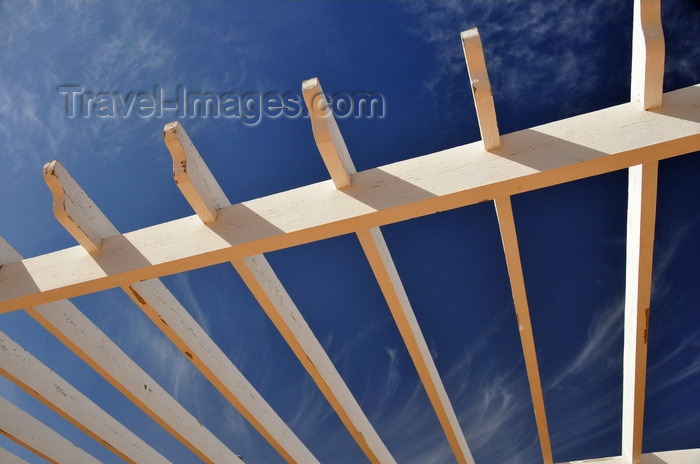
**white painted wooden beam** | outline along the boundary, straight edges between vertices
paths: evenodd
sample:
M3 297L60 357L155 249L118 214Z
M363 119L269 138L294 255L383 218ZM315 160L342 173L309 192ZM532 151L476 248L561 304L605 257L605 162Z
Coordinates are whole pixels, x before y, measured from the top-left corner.
M49 462L57 464L99 464L98 460L32 416L0 396L0 433ZM0 461L4 464L18 464L27 462L0 448Z
M7 264L0 271L0 312L8 311L224 262L234 259L323 239L541 188L700 150L700 125L697 109L700 104L699 84L665 94L663 108L653 112L640 112L638 104L628 103L502 136L503 147L493 153L485 152L481 141L356 173L351 186L340 191L329 191L327 181L222 208L214 225L204 225L196 215L102 240L101 250L88 256L82 248L70 248Z
M640 101L645 109L659 108L662 104L665 51L665 43L661 19L661 0L635 0L634 5L631 86L631 101Z
M193 416L186 410L151 377L123 352L119 347L68 300L60 301L26 308L26 312L145 413L175 437L205 462L240 462L236 456ZM0 264L16 261L22 257L0 236Z
M53 161L44 165L43 169L44 179L53 196L53 209L55 217L78 242L82 246L90 253L95 252L99 249L103 239L111 236L118 235L118 231L109 221L105 221L104 215L73 179L58 161Z
M700 462L700 449L686 449L680 450L649 453L641 455L641 464L696 464ZM605 458L575 461L571 461L559 464L627 464L628 462L624 456Z
M463 464L472 464L474 461L460 425L424 338L381 231L377 227L362 231L358 231L357 235L408 350L458 463Z
M477 27L461 32L461 39L469 76L484 148L488 150L499 148L501 144L493 96L485 60L481 39Z
M629 168L626 273L623 378L622 435L622 454L629 464L639 464L641 460L643 428L647 352L652 279L653 250L654 240L657 194L658 162L650 162Z
M552 464L553 460L542 389L532 328L516 230L510 197L495 198L495 204L510 282L527 373L544 464Z
M232 262L244 281L319 387L359 445L373 463L391 463L395 462L371 425L318 341L313 334L277 277L264 256L260 255ZM199 185L199 191L220 189L214 177L193 146L192 148L193 158L197 159L200 172L206 172L207 182ZM157 295L161 293L154 289L143 288L146 282L131 285L139 294L145 290ZM194 320L184 324L180 323L183 328L181 336L188 337L188 327ZM200 351L204 354L218 349L213 343ZM173 307L173 301L160 305L166 311ZM295 462L305 463L309 460L300 456ZM300 441L294 448L305 449ZM155 312L144 307L147 314ZM340 137L337 125L334 133ZM187 349L183 341L178 346ZM211 367L206 366L204 371L211 371ZM167 334L168 322L163 329ZM158 301L162 298L151 298L152 301ZM154 321L158 324L158 317L153 317ZM242 411L251 410L244 407ZM288 430L283 433L292 433ZM191 354L185 351L192 358Z
M213 177L180 122L173 122L165 125L163 133L165 143L171 154L173 162L173 174L176 183L187 200L204 223L210 223L215 220L219 209L230 204L223 191Z
M160 280L156 279L130 284L125 290L133 300L160 329L191 361L195 366L289 464L315 464L319 462L248 381L210 337L205 332Z
M7 450L3 448L0 448L0 461L4 464L29 464L28 462ZM9 436L5 433L4 435Z
M352 436L373 464L396 463L394 459L363 412L327 354L315 336L265 258L262 254L232 261L233 265L255 297L326 398Z
M388 304L422 381L450 445L457 459L460 464L473 463L473 459L458 421L438 373L408 299L379 228L373 228L368 230L358 231L357 235L383 292ZM342 136L327 103L318 79L314 78L303 82L302 87L306 104L311 116L313 131L317 146L322 156L336 188L340 189L351 185L351 175L356 173L351 157L346 147ZM325 109L324 115L318 114Z
M333 114L332 109L325 97L320 82L316 77L302 82L302 93L310 116L314 138L317 146L328 171L337 189L341 189L351 185L351 175L357 173Z
M27 313L36 320L145 413L205 462L210 463L224 462L241 463L235 454L230 450L129 357L71 303L67 299L26 309Z
M168 337L270 443L289 463L317 463L315 458L236 368L164 285L156 279L121 286L123 290ZM151 416L161 425L206 462L240 462L237 456L180 406L159 386L125 355L118 356L119 349L111 343L111 354L119 358L121 367L108 372L98 363L86 361ZM36 307L27 311L71 348L84 336L80 331L88 331L95 338L107 338L68 302L57 302L58 307ZM229 203L181 126L173 123L167 133L176 135L186 148L188 169L183 169L178 186L195 204L209 192L219 192L218 204ZM105 230L115 227L92 201L93 220ZM81 197L89 199L77 183L71 179L71 189L80 192ZM96 346L88 346L94 356L109 356ZM61 187L64 178L70 178L63 169L54 181ZM132 368L128 373L122 370L124 366ZM65 319L81 322L77 326ZM72 336L66 336L63 331L70 331ZM114 360L102 359L106 364ZM196 180L189 182L190 175ZM71 191L64 186L62 191ZM150 385L147 390L142 385Z
M168 463L166 459L137 436L94 403L69 383L55 373L3 333L0 332L0 373L58 414L121 458L130 463L136 464L147 463Z

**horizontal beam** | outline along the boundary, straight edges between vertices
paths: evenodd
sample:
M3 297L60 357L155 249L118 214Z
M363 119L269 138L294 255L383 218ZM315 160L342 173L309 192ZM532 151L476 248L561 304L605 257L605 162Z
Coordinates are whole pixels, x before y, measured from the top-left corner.
M534 410L540 444L544 464L552 464L553 460L541 382L527 297L512 206L510 197L494 199L504 251L521 341Z
M458 420L438 372L434 361L416 318L381 231L377 227L357 233L359 240L411 357L456 459L459 464L474 464L473 458Z
M352 186L337 191L331 180L221 208L214 225L204 225L196 215L104 239L99 251L89 255L79 246L4 265L0 272L0 312L67 298L169 274L185 271L413 218L630 167L641 163L668 158L700 150L700 88L700 84L665 94L665 105L656 111L641 111L638 104L628 103L502 136L502 147L487 153L480 141L354 174Z
M659 452L643 454L641 457L641 464L696 464L700 462L700 449L687 449L685 450L680 450ZM628 464L627 457L619 456L617 457L603 458L586 460L562 462L558 464Z
M135 464L144 463L169 463L165 458L70 384L25 350L6 335L0 332L0 375L4 376L89 436L127 462Z
M0 433L44 459L53 464L99 464L98 460L32 416L0 396ZM18 464L27 462L0 448L0 461L4 464Z

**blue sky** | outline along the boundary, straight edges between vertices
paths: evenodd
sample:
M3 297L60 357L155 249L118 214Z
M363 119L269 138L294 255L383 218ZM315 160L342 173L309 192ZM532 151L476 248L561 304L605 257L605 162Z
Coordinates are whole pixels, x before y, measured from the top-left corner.
M480 139L459 33L476 25L480 30L502 134L629 101L632 0L505 1L461 2L0 2L0 234L27 258L76 244L52 216L50 195L40 173L43 163L58 158L122 233L193 214L172 180L172 162L162 139L162 126L176 117L66 117L66 100L56 87L75 84L87 92L126 95L160 88L172 99L181 85L193 92L252 94L300 92L302 80L318 75L326 93L378 92L385 98L385 117L337 120L358 171ZM620 434L626 194L626 172L617 172L513 197L514 208L555 461L620 454ZM541 463L533 412L494 207L484 203L381 228L474 456L478 463ZM355 235L344 236L267 254L270 263L398 463L449 464L455 461ZM644 442L645 451L700 447L700 254L699 157L688 155L660 163ZM366 459L230 264L164 277L164 282L322 463L366 463ZM233 204L327 179L307 118L263 118L254 126L239 119L198 116L179 118ZM282 459L203 378L120 290L76 298L72 301L217 436L249 463L283 463ZM133 430L174 463L196 462L196 458L21 311L0 316L0 328ZM700 4L689 0L663 0L666 45L666 91L700 83ZM0 394L48 424L105 463L121 461L6 380L0 378ZM1 437L0 444L33 463L43 461Z

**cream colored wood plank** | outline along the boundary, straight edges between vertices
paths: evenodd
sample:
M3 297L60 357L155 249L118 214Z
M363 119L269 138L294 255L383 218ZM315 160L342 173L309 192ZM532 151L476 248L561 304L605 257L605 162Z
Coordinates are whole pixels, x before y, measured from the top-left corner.
M407 348L458 463L465 464L475 463L458 420L424 338L381 231L377 227L363 231L359 231L357 235Z
M622 435L622 455L632 464L640 464L642 445L649 317L651 294L654 238L656 210L658 167L658 162L650 162L629 168L627 231L627 242L624 338L623 376Z
M248 381L163 284L156 279L136 283L121 287L144 312L222 394L280 454L289 463L311 464L319 462ZM179 178L176 173L175 181L185 197L202 221L212 223L216 218L202 212L203 199L216 197L217 208L230 204L210 170L182 128L175 123L166 126L166 145L168 141L168 134L177 134L186 141L182 145L187 156L187 166L196 166L196 172L184 169ZM179 160L176 149L171 148L175 165ZM182 180L192 177L191 183ZM213 196L209 192L216 192Z
M680 450L659 452L643 454L641 460L641 464L696 464L700 462L700 449L687 449L685 450ZM617 457L604 458L575 461L571 461L559 464L626 464L629 462L622 455Z
M205 462L241 462L236 455L222 443L192 415L186 410L151 377L123 352L117 345L70 302L66 300L26 308L26 312L31 316L133 403ZM15 261L22 257L0 236L0 263Z
M273 447L287 462L299 464L315 464L319 462L293 432L283 421L209 336L205 332L160 280L150 280L131 284L124 290L145 313L161 330L192 362L197 368L243 416ZM230 459L216 462L232 462Z
M492 90L485 61L481 39L477 27L461 32L461 39L469 76L481 134L485 150L500 148L501 144Z
M545 408L533 334L518 242L510 196L495 199L495 203L508 271L524 357L529 383L542 455L544 464L552 464L553 460Z
M58 161L53 161L44 165L43 172L45 181L53 196L53 209L55 217L78 242L90 253L97 251L100 247L102 239L119 234L117 230L107 219Z
M12 453L4 448L0 448L0 461L4 464L29 464L28 462ZM5 435L9 437L6 433Z
M631 101L640 101L644 109L650 109L660 107L662 103L665 50L665 43L661 19L661 0L634 0L634 6L631 85Z
M628 103L502 136L502 147L489 154L478 142L364 171L354 175L352 185L339 192L330 180L222 208L215 223L209 227L193 216L105 239L99 251L88 256L82 248L70 248L4 265L0 272L0 312L8 311L214 264L361 230L625 168L638 164L700 150L700 84L665 94L663 107L653 112L641 111L638 104Z
M69 302L65 301L28 309L29 314L45 326L70 348L77 350L86 361L124 394L205 462L240 462L239 458L183 408L120 350ZM122 286L123 290L190 359L195 355L207 361L194 363L204 374L281 454L291 462L318 462L257 392L237 370L160 281L151 280ZM201 192L219 192L223 202L228 203L218 185L182 128L175 123L165 132L180 138L187 152L187 161L184 165L182 177L193 177L200 191L188 190L184 182L178 183L189 201ZM65 179L70 179L72 190L80 192L80 196L89 200L85 192L63 169L54 181L60 186ZM106 229L113 226L95 204L91 202L96 223ZM184 343L181 337L194 342L193 335L200 343L191 347ZM100 340L95 344L90 344L88 340ZM166 317L173 326L164 322Z
M94 403L74 387L30 354L6 335L0 332L0 373L58 414L121 458L130 463L165 463L169 462L156 451Z
M51 463L60 464L99 464L99 461L53 430L4 398L0 397L0 433ZM0 448L0 461L4 464L16 464L27 462Z
M231 262L261 306L317 385L352 436L373 464L395 463L396 462L365 415L323 348L315 336L277 277L264 256L258 255Z
M206 223L210 223L215 220L219 209L230 204L223 191L213 177L180 122L172 122L164 126L164 140L173 160L173 174L176 183L199 217Z
M314 138L317 146L328 171L336 188L341 189L351 185L351 176L357 172L338 127L331 108L323 92L320 82L316 77L302 82L302 93L310 116Z
M36 320L145 413L205 462L210 463L224 462L241 463L236 454L230 450L129 357L110 339L72 304L66 300L26 308L27 313Z

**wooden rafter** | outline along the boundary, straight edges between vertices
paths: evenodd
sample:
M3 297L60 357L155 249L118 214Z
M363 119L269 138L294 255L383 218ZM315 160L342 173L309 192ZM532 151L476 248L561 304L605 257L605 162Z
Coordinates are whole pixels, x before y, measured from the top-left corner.
M535 416L542 455L544 464L552 464L553 460L540 377L525 285L511 201L509 197L495 199L495 204L504 250L518 324Z
M160 280L154 279L121 286L123 290L134 302L193 363L204 375L289 463L313 463L318 462L247 380L189 314ZM206 462L241 462L239 458L159 387L154 385L154 395L139 386L156 384L151 379L148 383L134 381L134 375L139 378L139 371L122 373L122 391L131 399L139 399L137 403L159 423ZM78 197L89 203L91 212L90 220L108 234L118 233L113 225L74 180L70 179L70 188L65 181L70 176L57 162L53 162L54 169L49 172L51 183L60 186L66 198ZM176 125L166 126L166 133L177 136L178 140L172 144L184 143L188 152L195 149L186 133ZM203 163L189 157L181 165L199 167L188 171L197 180L210 172ZM59 223L72 225L67 231L84 229L80 217L69 217L59 208ZM189 178L187 168L180 175L180 184L190 192L197 192ZM215 217L216 211L203 208L199 211ZM48 317L57 317L53 314L48 315L49 309L44 309L41 321ZM133 388L123 389L123 382L128 382ZM149 397L147 403L140 399L145 395ZM75 343L69 338L67 343ZM217 191L212 188L206 192Z
M359 446L373 464L395 463L396 462L369 421L322 346L315 336L265 258L262 254L238 260L232 260L232 264L304 367Z
M169 463L166 459L127 428L116 420L65 380L59 376L3 333L0 333L0 374L11 381L125 461L135 464L146 463Z
M7 450L3 448L0 448L0 462L3 462L5 464L29 464L28 462Z
M461 464L473 463L474 461L456 415L447 395L428 347L411 306L380 229L372 228L356 232L358 238L382 291L437 416L457 460ZM354 166L332 112L327 112L322 119L314 115L314 94L323 94L318 79L304 81L305 99L311 118L315 142L337 189L351 186L351 177L355 172Z
M356 233L385 298L435 412L455 456L460 464L475 463L468 445L463 432L438 372L431 354L411 306L382 234L378 227Z
M657 191L658 163L651 162L629 168L626 274L623 373L622 434L622 454L630 464L637 464L641 463L647 352L652 280L652 270Z
M190 360L194 365L212 384L270 444L287 462L302 464L306 463L317 464L319 462L248 381L198 323L191 316L160 280L154 279L130 284L125 290L145 313L163 332Z
M26 308L27 313L113 386L150 417L206 462L213 462L230 457L231 452L152 378L119 348L115 343L68 300L58 301ZM0 237L0 263L14 261L22 257ZM63 174L55 182L62 180Z
M661 0L634 0L631 86L631 101L640 101L644 109L650 109L660 107L662 102L665 50L665 43L661 19Z
M695 464L700 461L700 449L642 454L643 422L656 203L659 160L700 150L700 84L662 95L665 50L659 0L635 0L632 67L631 103L500 136L480 36L475 28L461 34L482 141L357 173L318 79L301 84L317 146L332 179L232 206L182 126L175 122L164 127L164 140L173 158L173 178L197 215L121 235L58 161L44 166L44 177L53 195L55 216L81 245L25 260L0 238L0 313L23 308L129 399L206 462L242 463L238 458L146 374L66 298L119 286L289 463L318 464L317 460L269 406L158 278L165 275L230 261L372 464L396 463L264 256L266 252L349 233L356 233L459 464L474 462L379 227L420 216L490 200L495 202L518 322L544 463L552 464L552 453L511 200L511 195L629 167L622 429L622 456L603 459L609 464ZM0 332L0 373L128 462L166 463L166 459L5 335ZM0 432L50 462L93 463L95 459L8 401L0 398ZM0 448L0 461L16 464L26 462ZM600 458L563 464L594 464ZM653 112L640 112L638 100L644 109L658 108Z
M462 46L467 66L481 134L484 148L488 150L499 148L501 144L496 115L492 89L488 75L481 39L477 28L473 28L461 33Z
M396 463L365 415L325 351L312 332L264 256L261 254L239 260L231 260L232 264L261 306L317 385L357 443L373 464ZM221 191L220 187L193 145L186 151L190 163L196 162L200 170L195 174L197 180L188 181L186 185L197 185L197 189L181 190L203 223L206 217L195 208L207 191ZM178 125L177 130L184 133L182 126ZM176 182L179 188L182 182Z
M307 79L302 84L302 91L311 121L313 134L320 153L333 182L338 190L351 185L351 176L357 172L354 165L326 98L318 78Z
M0 397L0 433L44 459L50 463L55 464L69 463L74 464L99 464L99 461L50 428L4 398ZM27 462L0 448L0 461L4 464L18 464Z
M700 149L700 124L696 110L700 102L699 84L664 94L664 107L653 112L640 112L637 104L628 103L502 136L502 147L492 153L484 151L482 142L478 142L360 172L354 175L352 187L335 191L331 180L221 208L213 225L204 225L197 215L104 239L98 252L87 255L82 247L74 247L7 264L0 271L0 312L72 297L160 276L194 269L387 224L630 167L641 163L669 158ZM54 273L56 263L60 263L65 272Z

